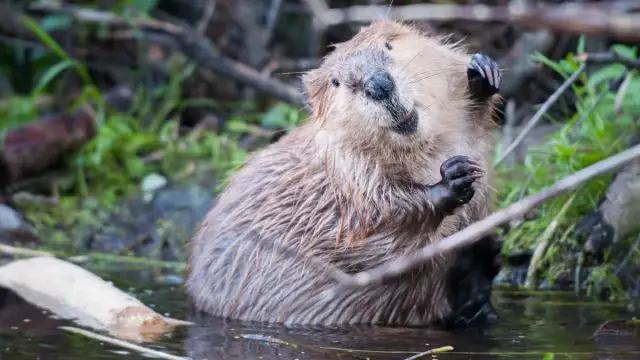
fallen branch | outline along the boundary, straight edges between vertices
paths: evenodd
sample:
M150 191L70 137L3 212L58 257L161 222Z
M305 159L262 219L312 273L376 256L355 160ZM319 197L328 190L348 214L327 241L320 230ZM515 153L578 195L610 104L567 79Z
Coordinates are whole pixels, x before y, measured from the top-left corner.
M170 318L160 315L135 298L124 292L90 272L76 265L54 257L46 256L14 261L0 268L0 286L10 289L31 304L47 310L62 318L72 320L80 325L107 332L119 338L139 342L150 341L180 325L189 325L189 322Z
M487 217L440 241L427 246L410 255L399 257L367 271L361 272L351 276L343 273L337 281L344 287L362 287L391 278L396 277L425 262L436 255L468 245L489 234L497 227L511 220L521 216L542 203L576 188L581 184L599 175L615 170L640 157L640 144L633 147L583 169L557 182L551 186Z
M519 1L507 6L441 4L417 4L398 6L368 6L364 5L329 9L322 0L304 0L314 16L324 27L347 23L370 22L385 18L406 21L452 21L507 22L531 28L540 28L552 31L580 35L612 36L619 41L640 41L640 14L627 14L624 12L640 8L638 1L618 1L611 3L599 3L581 4L579 7L572 3L566 3L557 5L545 4L524 5Z
M508 148L503 151L499 158L492 165L497 166L523 141L526 136L535 126L541 119L542 117L559 98L561 94L565 92L585 69L586 65L582 63L578 70L571 75L545 102L528 122L523 130L519 134L514 141L510 144Z
M207 37L190 28L156 20L126 20L112 13L94 10L82 9L73 6L42 3L28 7L32 10L49 14L54 13L70 15L74 20L85 23L108 25L123 28L136 29L136 36L151 44L158 43L169 46L180 51L200 66L280 99L291 104L299 105L303 104L300 92L276 79L263 76L260 72L244 64L237 62L218 53ZM2 29L8 28L15 32L15 26L24 27L23 23L13 20L10 24L0 25ZM9 6L0 6L0 11L10 11L9 17L16 17L15 11ZM0 16L4 20L5 16Z

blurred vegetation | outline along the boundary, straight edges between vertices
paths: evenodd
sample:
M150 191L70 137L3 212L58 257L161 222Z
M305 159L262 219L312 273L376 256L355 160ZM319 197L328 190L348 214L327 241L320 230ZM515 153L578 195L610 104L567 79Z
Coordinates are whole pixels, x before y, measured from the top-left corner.
M640 110L640 78L635 70L627 75L625 66L611 63L591 73L583 73L572 87L577 99L576 106L577 110L569 119L556 119L549 117L549 121L562 124L561 129L545 139L543 144L529 149L524 164L511 167L502 166L498 168L501 181L500 206L505 207L524 197L534 194L573 173L626 149L629 145L630 137L638 133ZM564 215L558 219L560 224L551 238L550 245L542 261L543 274L539 278L552 284L559 278L579 269L582 244L578 244L572 230L577 222L586 214L596 207L611 181L613 174L608 172L582 185L574 192L560 196L537 207L534 219L525 221L506 235L503 252L507 254L524 250L533 251L552 221L556 218L567 201L572 201ZM620 282L613 273L617 260L607 250L604 264L592 269L587 279L577 285L589 294L607 293L612 300L625 294ZM584 51L584 38L576 51L569 53L563 61L555 62L539 53L533 58L567 78L579 68L580 63L575 57ZM616 45L610 49L622 56L637 59L637 47ZM630 77L627 87L619 92L610 90L610 83L625 77ZM635 234L629 240L635 240Z
M170 81L151 90L144 86L139 86L134 96L132 109L124 113L106 106L102 91L95 85L85 65L71 58L46 32L47 24L57 23L58 18L45 18L41 25L27 18L26 22L50 51L38 55L34 62L38 67L34 73L36 83L31 93L9 97L0 102L0 131L5 131L17 125L39 120L42 115L38 103L44 95L55 96L55 82L66 72L75 72L83 81L81 95L62 110L70 111L91 102L95 104L98 129L96 136L78 152L68 158L66 164L68 170L76 174L75 178L68 186L65 193L72 197L79 195L83 197L91 196L97 199L104 205L112 205L123 195L130 194L144 177L152 173L160 173L172 179L181 176L194 164L223 175L245 161L248 151L239 145L239 138L250 133L260 126L270 128L289 128L304 120L305 113L284 103L276 103L266 113L256 111L253 103L228 104L209 99L183 97L182 89L194 68L193 63L182 69L175 65ZM208 106L216 109L234 106L244 111L228 119L224 130L218 133L211 131L193 131L186 133L181 129L180 112L191 106ZM115 8L130 15L125 9L140 11L148 9L154 1L124 1ZM159 154L157 161L144 160L153 154Z

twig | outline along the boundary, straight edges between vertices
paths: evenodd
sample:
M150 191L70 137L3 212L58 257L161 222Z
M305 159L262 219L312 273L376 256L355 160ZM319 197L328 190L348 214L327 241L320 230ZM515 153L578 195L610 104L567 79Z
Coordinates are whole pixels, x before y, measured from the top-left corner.
M322 0L304 0L318 21L325 27L347 23L371 22L385 18L407 21L454 21L458 20L484 22L508 22L531 28L541 28L556 32L575 34L610 36L619 40L636 41L640 39L640 14L624 14L625 11L634 10L640 7L637 1L617 1L613 4L594 3L586 4L577 7L572 3L556 5L546 4L524 5L518 2L505 6L438 4L417 4L398 6L368 6L362 5L330 10Z
M47 205L52 206L59 205L59 199L57 198L50 197L34 194L27 192L18 192L11 196L12 202L19 204Z
M509 99L505 107L505 123L503 131L502 142L502 147L505 148L511 143L513 138L514 126L516 122L515 109L516 104L514 99Z
M546 228L538 240L538 244L535 250L527 271L527 275L525 281L525 288L534 288L537 282L536 272L540 262L544 256L550 244L552 237L560 223L560 221L565 214L569 207L573 202L575 198L575 193L565 202L561 209Z
M634 256L636 252L640 246L640 236L638 236L638 237L623 260L616 268L614 272L614 275L618 276L620 272L624 269L632 256Z
M191 360L187 357L182 357L173 355L160 351L148 348L115 338L102 335L86 330L70 326L61 326L60 329L77 334L96 340L105 342L117 346L139 352L143 354L170 360Z
M578 69L551 95L528 122L524 129L520 133L507 149L503 151L500 157L494 162L494 166L498 166L522 141L526 136L535 126L554 103L559 99L560 95L566 91L585 69L586 65L583 62Z
M266 46L270 41L273 34L273 31L277 22L278 17L282 3L282 0L272 0L271 4L265 17L266 17L264 32L263 34L264 36L263 42Z
M198 22L196 26L196 31L200 34L205 34L205 33L213 15L217 4L217 0L209 0L205 7L203 16L201 18Z
M640 144L585 168L557 182L551 186L539 192L513 204L506 208L496 212L442 240L422 248L413 254L399 257L376 267L370 270L358 273L350 277L344 274L350 281L339 281L343 286L352 287L360 287L365 286L398 276L427 261L434 256L472 243L490 233L497 227L513 219L523 215L540 204L550 199L572 190L581 184L601 174L615 170L640 157Z
M141 20L129 21L109 12L81 9L68 5L63 6L42 3L29 7L35 10L47 13L66 13L76 21L121 27L133 27L138 30L137 35L143 38L146 42L166 45L180 51L203 68L207 69L273 96L290 104L303 105L301 93L296 89L276 79L263 76L257 70L217 53L210 40L196 31L186 27L156 20ZM0 3L0 28L3 32L24 37L34 38L32 34L27 30L22 22L22 15L11 5L4 3Z
M432 354L436 354L444 352L452 351L454 350L453 346L448 345L446 346L445 346L433 349L417 354L405 359L406 360L413 360Z
M576 58L577 60L585 62L589 64L600 64L602 65L619 63L630 69L640 69L640 60L632 59L614 52L605 52L603 53L586 53L577 55Z

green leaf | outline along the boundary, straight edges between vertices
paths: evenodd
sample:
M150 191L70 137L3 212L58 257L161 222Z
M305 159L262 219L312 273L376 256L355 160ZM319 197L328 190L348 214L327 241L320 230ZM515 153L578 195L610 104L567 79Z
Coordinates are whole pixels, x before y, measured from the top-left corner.
M43 18L41 26L43 30L49 31L61 29L65 29L71 26L72 22L72 18L66 14L53 14L47 16Z
M33 98L37 99L43 91L49 84L54 78L67 69L77 64L74 60L69 59L56 64L49 68L43 75L40 79L33 93Z
M609 81L619 77L624 73L625 69L624 65L618 64L613 64L599 69L590 74L587 83L588 87L595 90L598 85L606 81Z
M227 122L226 126L227 130L240 133L248 132L250 128L246 123L240 119L232 119Z
M125 161L125 165L127 169L127 170L132 176L137 177L141 176L144 174L144 170L145 166L143 161L139 158L135 157L127 157Z
M567 77L567 75L563 70L560 64L555 62L554 62L547 57L543 54L539 52L535 53L531 55L532 60L534 60L540 62L554 70L563 76Z
M50 36L39 26L37 22L26 16L22 16L23 21L28 28L48 47L59 56L65 59L69 59L68 55L57 43L54 39Z
M576 53L580 54L585 52L586 44L586 37L583 35L582 34L579 38L578 44L577 48Z
M637 55L637 48L635 47L631 47L619 44L617 44L612 46L612 50L619 55L625 57L633 59L635 59Z
M153 9L157 6L158 0L132 0L131 3L132 8L137 12L140 12L147 13Z
M287 125L287 116L290 110L288 106L284 104L278 104L278 105L271 107L262 119L261 121L261 125L266 128L276 128L283 127Z

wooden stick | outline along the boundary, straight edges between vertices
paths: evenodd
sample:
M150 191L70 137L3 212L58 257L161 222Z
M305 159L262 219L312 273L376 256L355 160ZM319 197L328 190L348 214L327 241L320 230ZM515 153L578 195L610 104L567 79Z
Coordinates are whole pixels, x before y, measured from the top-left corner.
M524 139L528 133L532 130L542 117L559 98L562 93L564 93L585 69L586 65L582 63L578 70L571 75L545 102L528 122L525 127L516 138L494 163L494 166L498 166Z
M630 69L640 69L640 60L632 59L614 52L606 52L602 53L587 53L576 55L576 60L583 61L589 64L602 64L602 65L618 63L621 64Z
M61 326L60 329L73 333L82 335L89 338L132 350L139 352L139 353L153 357L171 360L190 360L189 358L172 355L165 352L160 351L144 347L122 340L102 335L80 328L69 326Z
M498 226L523 215L532 209L544 202L574 189L581 184L601 174L615 170L640 157L640 144L583 169L557 182L551 186L485 218L471 225L440 241L427 246L410 255L399 257L367 271L361 272L351 276L349 281L339 281L343 287L360 287L365 286L398 276L427 261L434 256L449 251L468 245L491 233Z
M64 260L49 256L44 256L21 260L17 260L0 267L0 286L11 289L29 303L49 311L62 318L72 320L80 325L108 333L121 339L138 342L155 340L164 333L171 331L177 326L190 325L190 322L166 317L156 312L136 298L126 293L87 270Z

